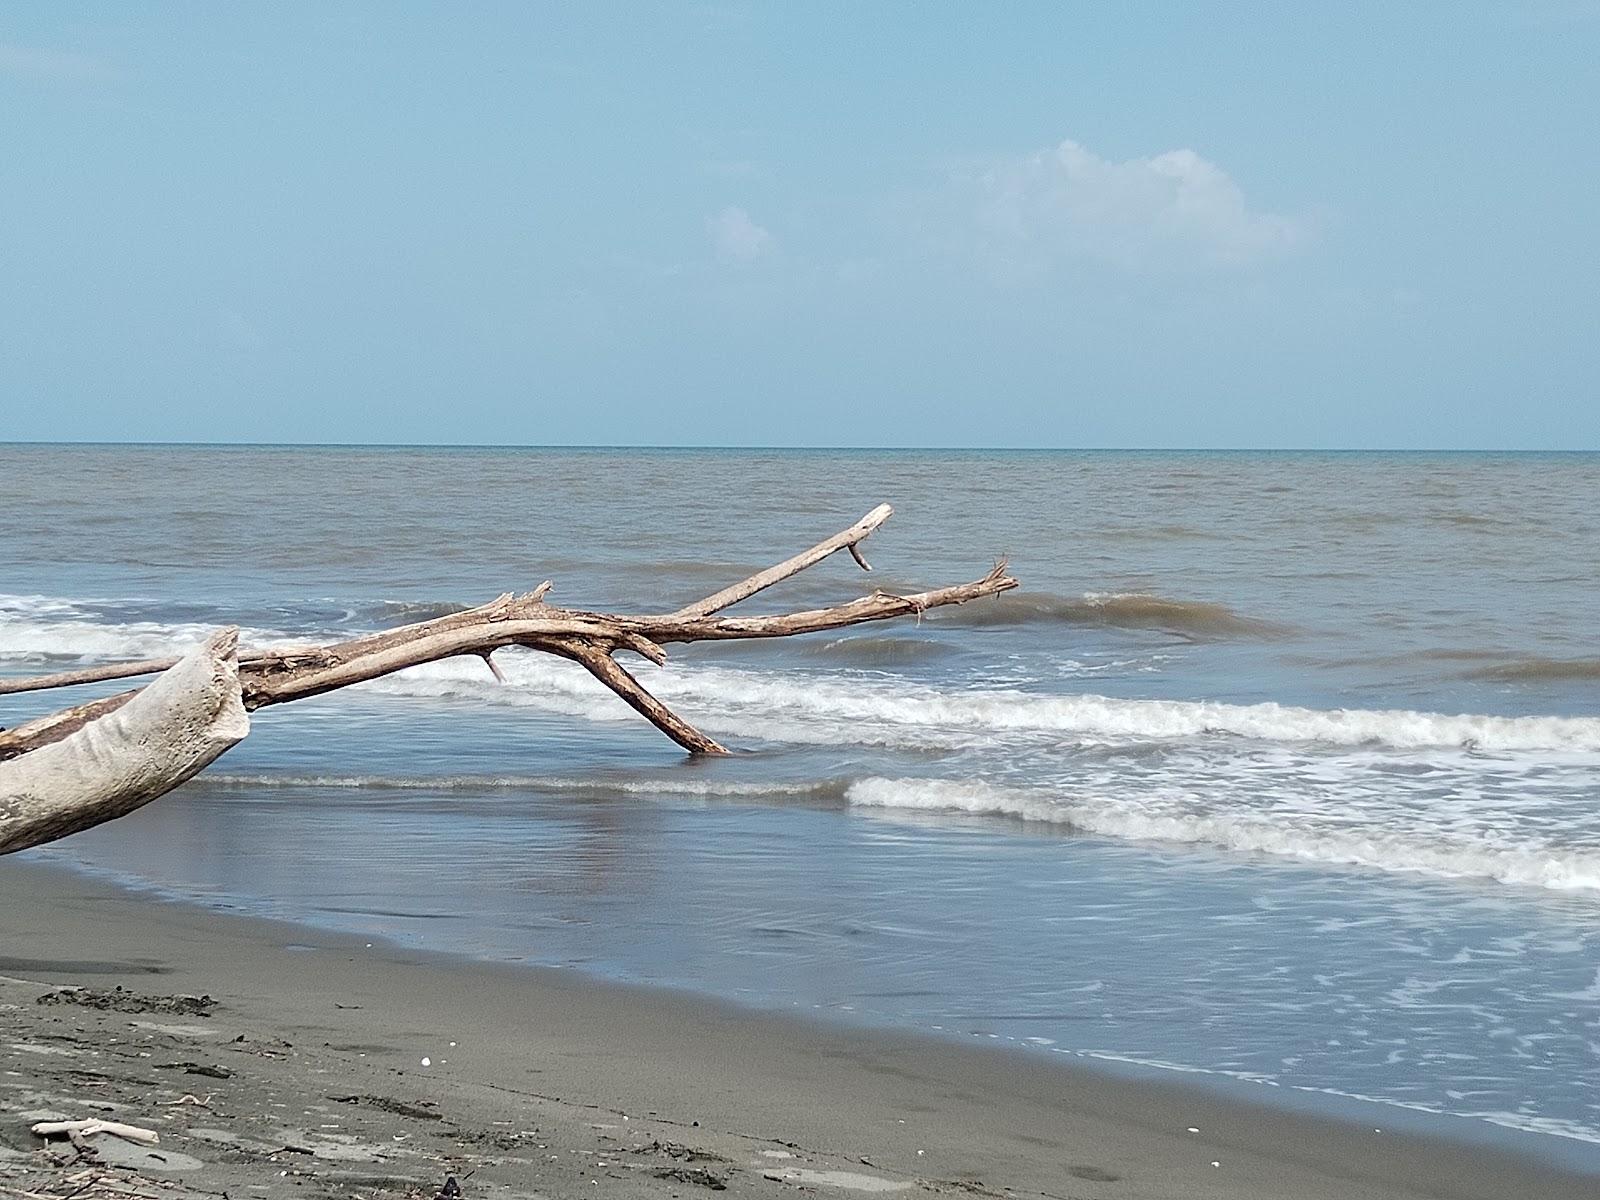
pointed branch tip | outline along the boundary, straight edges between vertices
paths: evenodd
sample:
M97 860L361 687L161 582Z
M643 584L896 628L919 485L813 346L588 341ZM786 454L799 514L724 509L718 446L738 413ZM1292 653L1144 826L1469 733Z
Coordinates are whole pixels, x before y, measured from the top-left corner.
M867 513L856 523L803 552L670 614L675 618L697 618L709 616L751 597L759 592L812 566L842 549L848 549L862 569L871 570L857 549L857 544L881 526L894 513L891 505L883 503Z

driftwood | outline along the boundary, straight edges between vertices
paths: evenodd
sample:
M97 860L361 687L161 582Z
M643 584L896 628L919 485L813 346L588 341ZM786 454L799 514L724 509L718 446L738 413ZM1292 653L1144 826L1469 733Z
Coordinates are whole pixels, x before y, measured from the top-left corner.
M169 682L189 670L232 671L238 685L238 721L218 721L222 737L246 732L245 712L324 693L424 663L464 655L481 657L498 678L493 651L515 645L576 661L674 741L694 754L724 754L726 748L682 719L648 691L614 657L625 649L659 665L666 663L666 645L699 641L783 637L910 615L997 594L1018 586L1002 559L981 579L905 596L879 591L833 607L763 616L727 617L719 613L843 550L869 571L858 545L892 515L889 505L880 505L855 524L790 559L665 615L632 616L562 608L546 603L549 581L522 596L507 593L480 607L332 645L298 649L236 653L226 631L190 658L114 664L0 683L0 695L166 673L147 687L96 700L0 732L0 854L64 835L59 831L17 843L6 808L7 796L19 794L13 778L30 778L48 750L82 764L98 753L110 774L115 755L101 734L122 728L109 723L118 715L155 713L174 702L182 683ZM191 769L176 765L165 791L176 786L228 747L222 745ZM116 810L73 827L82 828L122 814L133 792L117 792ZM198 756L188 750L176 753L173 761L187 763ZM74 793L79 809L93 806L81 789ZM212 701L197 696L190 702L201 707Z
M147 1146L160 1145L159 1134L155 1131L122 1123L97 1119L38 1122L30 1127L34 1135L47 1139L58 1137L69 1137L77 1144L79 1140L103 1134L118 1137L128 1141Z
M123 815L176 788L242 739L250 729L241 696L236 656L237 630L229 629L217 633L115 709L0 766L0 855L46 842Z

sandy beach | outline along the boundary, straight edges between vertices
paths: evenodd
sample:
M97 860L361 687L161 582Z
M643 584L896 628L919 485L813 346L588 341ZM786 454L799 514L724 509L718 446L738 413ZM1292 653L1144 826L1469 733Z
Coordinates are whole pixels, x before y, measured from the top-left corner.
M681 1196L716 1190L752 1195L877 1193L1074 1197L1571 1197L1592 1195L1597 1181L1500 1151L1272 1111L1185 1087L1120 1079L1011 1054L890 1033L853 1031L737 1010L673 993L597 985L561 972L498 969L143 897L42 864L11 861L0 872L0 1006L5 1011L0 1133L0 1194L63 1196L143 1180L143 1195L491 1196ZM99 1136L99 1165L60 1140L45 1146L28 1127L50 1118L106 1118L159 1131L154 1150Z

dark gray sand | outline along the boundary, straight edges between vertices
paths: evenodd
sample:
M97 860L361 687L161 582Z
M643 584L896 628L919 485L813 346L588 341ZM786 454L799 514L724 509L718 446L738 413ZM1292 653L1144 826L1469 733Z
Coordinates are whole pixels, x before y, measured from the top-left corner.
M1185 1087L1130 1081L1023 1056L890 1033L852 1031L739 1011L686 996L596 985L564 974L458 964L378 944L143 898L35 863L0 862L0 1196L252 1196L385 1197L810 1195L846 1198L867 1193L1132 1198L1593 1197L1600 1181L1504 1152L1274 1111ZM32 1136L31 1123L55 1117L110 1119L160 1132L153 1150L99 1135L84 1150Z

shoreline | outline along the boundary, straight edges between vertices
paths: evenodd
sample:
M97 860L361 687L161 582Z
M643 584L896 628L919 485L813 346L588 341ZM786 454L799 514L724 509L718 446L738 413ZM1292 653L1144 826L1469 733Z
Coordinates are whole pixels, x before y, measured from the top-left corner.
M1 1106L8 1114L49 1109L82 1116L85 1096L116 1105L114 1119L161 1128L164 1148L205 1164L174 1176L200 1189L250 1188L315 1177L328 1195L433 1195L447 1171L473 1173L471 1194L677 1195L719 1186L737 1194L779 1195L801 1186L840 1196L873 1189L987 1195L1198 1197L1591 1196L1600 1168L1557 1163L1547 1138L1508 1131L1497 1143L1389 1129L1418 1123L1385 1113L1384 1130L1226 1095L1219 1088L1158 1081L1000 1048L746 1010L691 994L593 981L566 970L489 964L137 894L57 865L11 861L0 867L0 1000L9 1015ZM215 997L219 1006L208 1020L132 1019L127 1013L35 1004L38 995L65 986ZM0 1195L14 1172L44 1172L26 1186L51 1178L25 1125L8 1115L0 1129ZM82 1088L110 1056L145 1069L137 1086ZM160 1074L169 1058L228 1069L228 1079ZM227 1050L237 1036L245 1047L289 1046L250 1056Z
M193 893L51 847L18 859L149 902L196 908L223 918L262 922L294 941L296 931L315 931L364 943L367 938L403 956L443 967L481 969L512 977L584 982L597 988L622 990L646 1001L669 998L691 1006L711 1006L739 1016L760 1016L830 1032L842 1030L916 1039L986 1055L1007 1054L1036 1065L1218 1097L1242 1104L1357 1128L1372 1128L1529 1157L1562 1169L1600 1175L1600 1141L1474 1113L1461 1113L1348 1091L1263 1079L1171 1061L1059 1045L1033 1046L1024 1037L990 1031L982 1018L967 1018L978 1027L961 1029L961 1018L905 1020L889 1014L801 1001L787 1005L772 992L755 999L705 982L632 977L594 962L544 961L439 948L438 940L419 931L405 933L346 926L231 891Z

